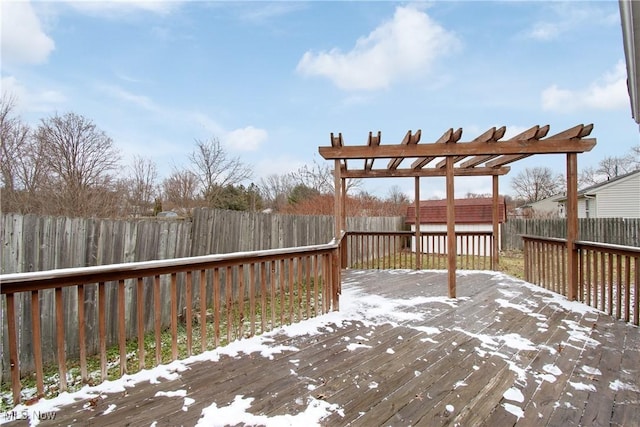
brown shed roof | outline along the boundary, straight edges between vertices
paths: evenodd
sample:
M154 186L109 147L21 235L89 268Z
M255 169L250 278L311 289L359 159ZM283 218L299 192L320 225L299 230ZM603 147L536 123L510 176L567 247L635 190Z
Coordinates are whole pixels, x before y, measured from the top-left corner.
M468 199L455 199L455 224L492 224L492 198L470 198ZM447 212L446 200L428 200L424 201L420 201L420 224L445 224L447 221ZM498 219L500 223L505 222L506 218L506 206L504 197L499 197L498 204ZM406 221L407 224L415 224L415 206L411 205L407 210Z

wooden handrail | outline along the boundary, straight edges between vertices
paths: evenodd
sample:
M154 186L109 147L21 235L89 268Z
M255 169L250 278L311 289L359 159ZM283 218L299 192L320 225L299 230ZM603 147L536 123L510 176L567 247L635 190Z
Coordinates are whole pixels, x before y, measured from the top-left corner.
M235 265L239 263L253 263L269 261L279 259L284 255L300 255L312 253L326 253L338 248L340 244L334 240L326 244L258 251L210 255L162 260L158 260L85 267L0 275L1 288L0 293L5 294L70 286L81 284L113 281L141 277L184 272L192 270L205 269Z

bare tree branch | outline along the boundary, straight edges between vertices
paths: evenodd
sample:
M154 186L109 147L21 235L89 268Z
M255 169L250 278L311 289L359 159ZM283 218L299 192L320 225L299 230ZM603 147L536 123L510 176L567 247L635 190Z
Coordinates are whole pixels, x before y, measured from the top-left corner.
M216 200L224 188L230 185L237 185L248 179L252 176L252 172L251 168L244 164L239 157L230 157L217 138L213 137L207 140L196 140L196 146L193 152L188 156L193 168L193 172L196 176L200 185L200 190L203 197L210 206L215 206Z

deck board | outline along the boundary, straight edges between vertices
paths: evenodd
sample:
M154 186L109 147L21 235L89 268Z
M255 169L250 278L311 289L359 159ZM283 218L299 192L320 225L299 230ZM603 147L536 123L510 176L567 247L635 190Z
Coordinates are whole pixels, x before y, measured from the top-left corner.
M358 316L322 324L315 335L291 336L277 331L269 335L269 347L283 346L269 358L256 353L219 356L219 360L190 362L177 379L140 383L119 393L102 394L89 409L85 398L58 410L55 421L43 421L39 425L146 426L197 425L203 410L215 402L218 408L228 406L240 396L254 399L246 412L271 418L301 413L314 398L340 407L321 421L323 425L525 426L614 425L640 425L640 330L600 312L567 310L549 293L503 275L478 272L458 272L457 300L446 299L447 277L445 272L377 271L344 271L342 308L363 303ZM382 317L372 296L394 306L394 316ZM184 397L155 396L159 392L175 392L183 389ZM8 425L27 424L19 421Z

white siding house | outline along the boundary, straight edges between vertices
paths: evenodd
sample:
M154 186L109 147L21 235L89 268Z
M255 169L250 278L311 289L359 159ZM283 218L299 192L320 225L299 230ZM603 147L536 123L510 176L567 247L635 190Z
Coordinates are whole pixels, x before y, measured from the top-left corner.
M640 170L633 172L613 178L607 181L584 189L578 192L578 218L640 218ZM561 202L566 203L566 197Z
M538 201L529 203L521 208L525 211L527 217L536 218L565 218L564 204L563 202L566 198L565 194L559 194Z

